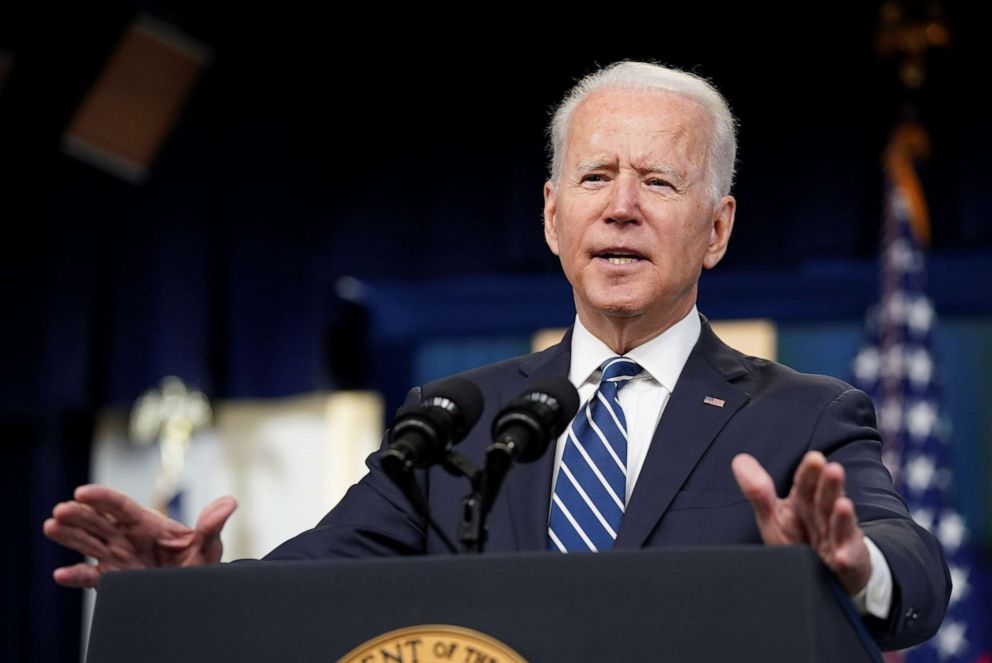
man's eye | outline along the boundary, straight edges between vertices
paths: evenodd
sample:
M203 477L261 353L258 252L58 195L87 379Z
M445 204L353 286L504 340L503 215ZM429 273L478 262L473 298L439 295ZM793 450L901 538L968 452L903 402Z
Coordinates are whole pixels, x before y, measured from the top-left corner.
M605 181L602 175L598 174L587 174L582 177L581 182L601 182Z
M655 178L651 178L653 179L648 180L648 185L654 187L666 187L670 188L672 187L671 183L661 179Z

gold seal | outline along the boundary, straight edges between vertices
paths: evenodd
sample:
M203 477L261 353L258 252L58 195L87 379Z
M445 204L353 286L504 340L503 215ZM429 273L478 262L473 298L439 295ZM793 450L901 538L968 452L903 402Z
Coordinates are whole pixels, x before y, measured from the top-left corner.
M362 644L339 659L337 663L527 663L525 659L510 647L483 633L463 627L436 624L414 626L390 631Z

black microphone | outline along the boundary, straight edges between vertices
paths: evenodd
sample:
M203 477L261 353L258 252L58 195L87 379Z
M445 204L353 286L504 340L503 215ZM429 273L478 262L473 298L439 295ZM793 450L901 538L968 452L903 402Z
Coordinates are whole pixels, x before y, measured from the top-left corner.
M463 439L479 419L483 409L483 397L479 388L466 378L454 377L443 381L424 393L421 403L401 408L389 432L389 446L379 454L380 465L388 475L395 477L408 472L414 467L426 467L444 460L451 446Z
M557 438L576 414L579 406L579 398L576 388L565 378L558 377L542 381L529 388L504 407L495 417L492 426L493 443L486 449L486 463L483 478L482 499L483 511L488 510L497 493L505 475L513 461L530 462L542 456L553 439Z

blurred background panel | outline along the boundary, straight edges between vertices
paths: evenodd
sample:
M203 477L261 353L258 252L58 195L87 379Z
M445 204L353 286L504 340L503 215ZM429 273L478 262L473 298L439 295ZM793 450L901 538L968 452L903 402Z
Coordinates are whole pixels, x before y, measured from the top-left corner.
M929 291L940 319L937 345L961 505L987 567L992 553L992 422L986 406L992 396L992 290L984 286L992 256L992 161L992 115L984 101L987 15L979 3L904 3L902 18L893 22L890 3L850 2L782 9L704 4L590 14L568 7L546 17L506 7L447 11L442 17L424 9L344 14L293 1L252 9L178 0L120 0L93 5L14 1L0 5L0 291L4 324L0 329L0 467L3 471L0 660L75 661L80 656L80 593L54 587L50 571L77 558L42 539L41 524L53 505L87 480L111 409L123 416L145 390L172 374L205 393L219 413L248 406L278 421L281 406L358 390L380 393L386 422L411 386L441 375L529 350L535 331L571 325L574 314L568 285L542 241L541 214L547 114L569 84L598 65L622 58L658 60L706 75L725 93L740 122L737 225L727 258L701 283L700 310L713 320L763 320L773 331L775 355L796 368L850 378L868 307L878 298L878 248L883 206L882 152L897 121L912 115L928 129L933 149L918 169L930 210ZM65 148L82 141L124 169ZM190 459L190 472L221 473L214 461ZM282 428L267 443L293 455ZM151 92L120 96L133 83L150 84ZM218 417L205 435L219 439L226 420ZM149 49L132 56L137 34ZM320 492L313 514L333 499ZM930 44L911 52L891 44Z
M181 111L183 105L209 56L209 50L169 24L147 16L139 16L127 29L107 64L80 105L67 130L63 144L67 153L134 183L143 181L151 164Z

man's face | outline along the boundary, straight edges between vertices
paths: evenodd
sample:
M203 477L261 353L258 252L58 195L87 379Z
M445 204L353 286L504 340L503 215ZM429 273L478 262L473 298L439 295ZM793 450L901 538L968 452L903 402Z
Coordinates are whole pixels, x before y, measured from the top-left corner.
M705 111L693 101L667 92L606 89L592 93L575 109L566 138L559 184L545 184L545 236L551 251L558 256L574 292L577 310L583 323L593 331L607 318L641 318L640 325L660 332L683 317L694 305L700 269L714 267L724 255L733 222L735 203L732 196L713 202L706 181L706 157L711 121Z

